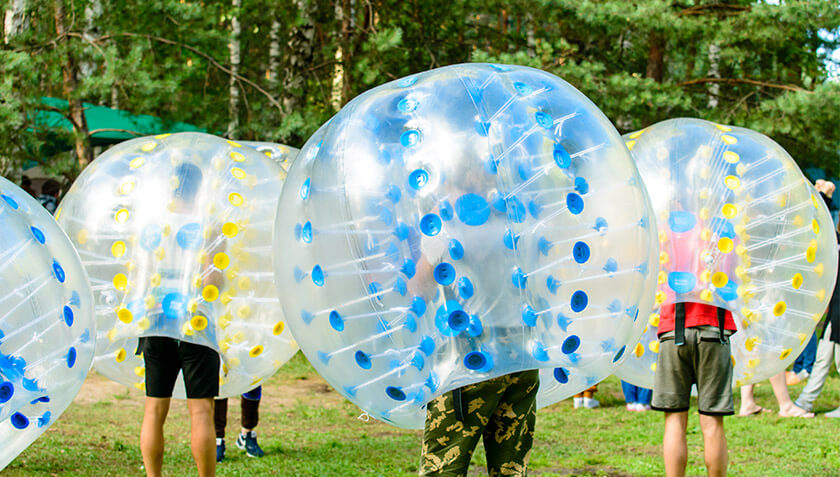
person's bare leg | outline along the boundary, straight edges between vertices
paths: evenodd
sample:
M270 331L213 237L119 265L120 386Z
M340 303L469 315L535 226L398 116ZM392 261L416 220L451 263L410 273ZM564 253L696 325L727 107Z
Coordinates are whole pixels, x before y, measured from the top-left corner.
M722 416L713 416L700 414L699 419L704 439L704 458L707 472L710 477L722 477L726 475L728 463L728 456L727 443L725 435Z
M762 407L757 404L754 398L754 385L741 386L741 394L739 416L747 416L758 413L762 410Z
M188 399L187 404L189 409L191 421L191 449L198 469L199 477L210 477L215 476L216 461L215 460L215 449L214 401L211 397L206 399Z
M813 417L815 415L799 407L791 400L785 379L785 373L783 371L769 379L779 406L779 416L784 417L804 417L808 418Z
M666 475L669 477L684 477L687 463L687 449L686 432L688 412L679 412L673 413L665 412L665 426L663 442L663 450Z
M170 404L170 398L160 398L146 397L143 422L142 422L140 439L141 441L141 451L146 472L148 477L158 477L162 475L162 468L164 449L164 441L163 428L168 412Z

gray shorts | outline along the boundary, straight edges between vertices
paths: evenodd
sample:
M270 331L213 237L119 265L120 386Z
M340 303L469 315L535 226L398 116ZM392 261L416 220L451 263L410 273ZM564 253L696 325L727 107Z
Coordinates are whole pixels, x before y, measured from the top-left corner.
M656 410L667 412L683 412L689 410L690 396L692 385L696 383L698 391L698 410L699 414L722 416L734 414L734 405L731 385L733 373L729 340L724 343L720 343L718 327L708 326L685 328L685 345L676 347L673 332L664 333L661 337L651 407Z

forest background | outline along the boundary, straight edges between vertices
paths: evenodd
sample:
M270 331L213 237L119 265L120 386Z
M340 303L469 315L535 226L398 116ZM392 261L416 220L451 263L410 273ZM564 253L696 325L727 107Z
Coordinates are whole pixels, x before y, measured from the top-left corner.
M372 87L406 75L445 65L472 61L520 64L539 68L564 78L597 104L623 134L672 117L694 117L755 129L781 143L813 178L840 175L840 3L836 0L780 1L712 0L313 0L0 0L5 15L0 50L0 175L19 176L23 165L36 164L67 186L100 150L91 139L98 133L86 124L84 111L89 103L159 117L167 124L182 122L228 138L277 142L300 147L318 127L355 96ZM62 114L73 127L50 127L37 119L46 112ZM43 98L59 98L69 102L62 108Z

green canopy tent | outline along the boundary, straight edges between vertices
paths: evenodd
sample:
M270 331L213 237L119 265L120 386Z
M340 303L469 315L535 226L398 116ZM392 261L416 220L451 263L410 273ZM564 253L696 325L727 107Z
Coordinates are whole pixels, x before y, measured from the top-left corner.
M126 111L83 103L85 118L88 126L92 146L107 146L137 137L178 132L206 132L206 130L187 123L165 121L151 115L135 115ZM41 156L51 156L59 152L73 149L72 137L73 125L61 112L68 110L68 101L57 98L44 97L40 98L45 109L38 109L31 120L33 132L47 132L45 145L41 152Z

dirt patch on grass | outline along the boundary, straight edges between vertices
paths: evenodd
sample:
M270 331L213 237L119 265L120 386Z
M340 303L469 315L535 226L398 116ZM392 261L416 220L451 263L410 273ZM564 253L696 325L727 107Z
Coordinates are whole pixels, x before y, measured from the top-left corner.
M91 371L74 400L75 404L89 405L104 401L113 401L117 399L136 398L142 398L143 394L139 391L130 388L116 382L108 379L103 376Z

